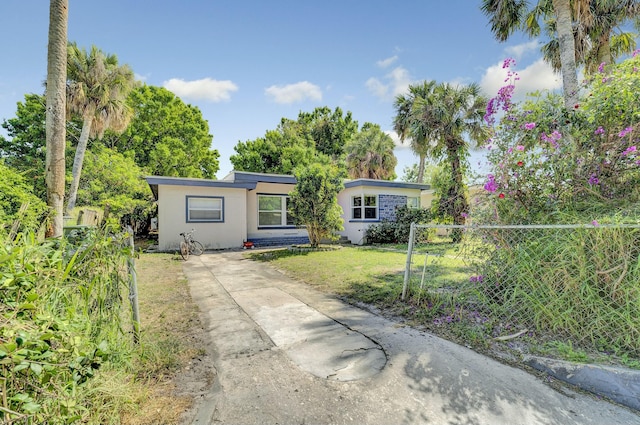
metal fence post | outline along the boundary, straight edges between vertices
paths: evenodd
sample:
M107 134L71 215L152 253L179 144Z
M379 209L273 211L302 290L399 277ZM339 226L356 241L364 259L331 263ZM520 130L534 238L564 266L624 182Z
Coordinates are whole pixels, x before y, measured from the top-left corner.
M410 277L410 273L412 257L412 253L414 244L415 230L415 223L412 222L410 226L410 232L408 245L406 265L405 266L404 282L403 287L401 298L404 302L406 296Z
M134 237L132 228L128 225L127 231L129 234L129 241L131 252L128 258L128 266L130 278L129 285L129 298L131 303L132 311L133 327L134 343L138 344L140 340L140 329L139 312L137 286L137 276L135 268L135 262L134 258L135 252Z

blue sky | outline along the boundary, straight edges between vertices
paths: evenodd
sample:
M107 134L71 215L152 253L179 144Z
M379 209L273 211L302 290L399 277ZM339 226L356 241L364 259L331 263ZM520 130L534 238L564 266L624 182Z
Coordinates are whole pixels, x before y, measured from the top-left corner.
M275 128L283 117L296 119L300 111L310 112L318 106L338 107L351 112L360 125L366 122L378 123L384 131L392 131L394 96L405 92L409 84L427 80L455 83L479 83L490 97L504 84L503 59L515 57L520 78L516 92L521 95L532 90L561 87L561 80L540 60L539 41L516 34L506 43L498 43L492 36L486 18L479 9L480 0L372 0L368 1L342 0L307 1L295 0L250 1L246 0L185 0L180 2L161 0L69 0L68 40L88 49L94 45L105 52L117 55L120 63L129 65L139 79L150 85L163 86L201 110L214 137L212 147L220 152L220 170L216 176L222 179L232 168L229 158L238 141L252 140ZM44 0L1 0L0 5L0 36L3 58L0 68L0 120L14 117L17 103L28 93L42 93L46 67L49 2ZM398 142L395 153L399 161L396 172L401 178L403 167L418 161L409 149ZM477 169L480 155L473 155L472 166Z

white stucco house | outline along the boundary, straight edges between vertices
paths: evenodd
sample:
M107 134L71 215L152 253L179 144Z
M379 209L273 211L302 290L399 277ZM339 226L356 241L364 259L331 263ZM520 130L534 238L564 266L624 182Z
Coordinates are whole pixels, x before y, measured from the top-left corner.
M287 212L288 194L295 188L296 180L294 176L233 171L221 180L152 176L145 177L158 204L158 250L169 251L178 249L181 238L179 233L195 229L194 237L208 249L242 248L244 241L252 241L257 247L308 243L308 235L304 228L296 227ZM363 244L365 230L370 224L394 218L396 205L419 207L422 191L430 189L428 185L411 183L367 179L345 180L343 190L339 193L338 202L343 210L344 230L339 234L354 244Z

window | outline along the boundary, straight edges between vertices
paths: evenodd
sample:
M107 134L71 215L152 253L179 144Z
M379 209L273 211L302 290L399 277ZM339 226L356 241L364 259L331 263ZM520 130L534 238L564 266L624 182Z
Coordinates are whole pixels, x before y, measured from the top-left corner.
M187 196L187 222L223 222L223 198L219 197L195 197Z
M294 226L293 218L289 212L290 206L290 201L288 196L280 195L258 195L258 227L273 227Z
M407 207L410 209L419 209L420 207L420 198L418 197L407 197Z
M352 197L352 212L351 219L360 219L373 220L378 218L377 199L376 195L358 195Z

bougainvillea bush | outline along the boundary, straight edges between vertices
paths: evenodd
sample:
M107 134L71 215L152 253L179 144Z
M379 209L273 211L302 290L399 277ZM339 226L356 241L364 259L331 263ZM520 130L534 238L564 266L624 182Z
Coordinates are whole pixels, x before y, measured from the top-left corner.
M565 108L560 94L550 92L530 94L522 104L512 104L511 96L518 79L517 73L511 69L515 63L511 58L503 64L509 71L508 81L495 98L490 101L485 119L492 128L492 136L487 145L487 156L491 169L484 186L487 196L484 219L492 223L517 224L573 222L582 222L599 214L632 210L640 197L640 151L640 103L637 99L640 92L640 54L636 55L617 65L602 64L597 72L584 82L579 102L570 111Z
M478 263L471 280L477 289L479 303L501 324L508 323L544 336L541 341L553 340L574 342L595 351L640 357L640 292L637 287L640 276L640 228L632 226L640 223L640 83L640 54L636 54L618 65L603 64L582 85L579 102L568 111L560 94L549 92L532 94L521 104L512 103L512 95L518 79L513 60L504 61L509 74L505 85L488 105L486 120L493 132L486 148L491 169L484 183L485 198L475 211L473 223L502 225L521 224L580 224L579 228L507 228L478 231L482 243L476 244Z

